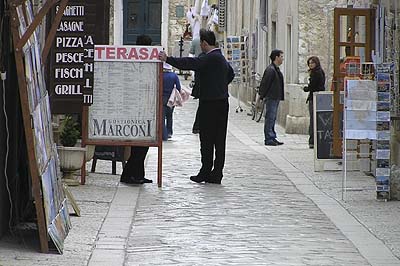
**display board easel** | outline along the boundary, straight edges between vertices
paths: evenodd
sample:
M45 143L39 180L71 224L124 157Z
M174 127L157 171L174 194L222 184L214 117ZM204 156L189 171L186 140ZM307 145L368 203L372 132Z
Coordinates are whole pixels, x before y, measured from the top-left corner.
M158 187L162 186L162 65L158 58L158 54L162 47L154 46L121 46L95 45L93 104L83 108L83 144L117 146L141 146L158 147Z
M313 94L314 100L313 99L314 109L313 107L314 115L313 114L314 122L314 145L315 143L314 152L314 171L338 170L342 170L341 159L340 157L334 155L333 146L333 116L334 118L333 109L333 100L334 96L332 91L322 91L320 92L316 92ZM339 126L342 128L342 125Z
M12 26L12 31L21 106L29 163L29 170L32 186L32 192L34 199L41 252L49 252L49 241L62 253L65 239L71 227L66 199L62 188L61 177L59 169L57 152L53 137L49 99L44 78L43 62L45 62L49 47L54 38L54 34L49 34L43 48L40 41L41 35L39 24L48 12L58 1L47 0L34 16L32 1L28 0L15 0L9 2ZM61 0L59 11L52 25L52 33L56 30L68 0Z

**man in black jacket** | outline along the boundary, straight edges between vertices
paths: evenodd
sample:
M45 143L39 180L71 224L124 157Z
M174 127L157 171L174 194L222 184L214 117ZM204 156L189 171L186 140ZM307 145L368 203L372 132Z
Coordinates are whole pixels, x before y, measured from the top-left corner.
M263 77L261 81L259 90L260 98L264 99L265 107L265 116L264 133L265 137L264 141L265 145L272 146L282 145L283 143L276 139L275 125L278 107L281 100L284 100L284 83L283 76L279 68L283 61L283 51L275 49L271 52L270 57L272 63L268 66L264 72Z
M204 182L220 184L223 176L223 170L225 158L226 137L229 105L228 102L228 84L234 79L234 73L232 68L226 60L220 49L215 47L216 41L214 32L202 29L200 32L200 46L205 55L197 58L189 57L178 58L168 57L165 52L160 52L159 59L168 63L173 66L183 70L193 70L199 72L200 80L199 110L200 134L201 158L202 166L198 174L190 177L191 180L199 183ZM215 159L213 163L214 148L215 150Z

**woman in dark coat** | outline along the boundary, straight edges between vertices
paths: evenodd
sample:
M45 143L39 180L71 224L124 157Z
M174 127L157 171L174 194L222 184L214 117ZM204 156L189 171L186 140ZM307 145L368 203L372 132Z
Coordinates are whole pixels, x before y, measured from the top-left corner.
M311 56L307 61L307 64L309 68L308 71L310 76L309 78L309 82L308 86L304 87L304 91L309 93L306 103L308 103L309 107L310 124L309 127L309 147L310 149L314 148L314 139L313 116L313 92L320 91L325 91L325 74L320 64L319 58L315 56Z

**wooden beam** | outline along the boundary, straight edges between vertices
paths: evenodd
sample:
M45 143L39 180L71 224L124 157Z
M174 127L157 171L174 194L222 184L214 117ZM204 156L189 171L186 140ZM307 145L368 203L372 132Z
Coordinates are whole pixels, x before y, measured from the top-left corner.
M58 1L56 0L48 0L44 5L38 12L34 18L32 22L28 27L26 31L23 35L18 41L16 45L17 48L20 49L24 46L33 33L41 22L44 17L52 6ZM20 4L15 4L15 8ZM14 2L18 2L20 1L16 1Z

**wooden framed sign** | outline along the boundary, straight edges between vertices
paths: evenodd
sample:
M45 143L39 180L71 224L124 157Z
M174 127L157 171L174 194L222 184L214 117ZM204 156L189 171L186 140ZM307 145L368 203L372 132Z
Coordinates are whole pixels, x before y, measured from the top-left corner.
M40 40L42 33L39 26L44 17L57 1L47 0L35 15L32 1L15 0L10 2L11 26L12 31L19 91L29 166L31 186L36 212L36 216L41 252L49 252L49 244L57 249L59 253L63 253L64 242L71 228L71 225L66 198L63 192L56 148L53 137L50 105L44 77L43 63L46 59L47 50L54 38L54 34L48 34L45 46L41 51ZM60 4L60 8L52 25L51 32L55 32L68 1L62 0Z
M83 123L85 144L120 146L150 146L159 147L159 171L161 167L162 133L162 65L157 56L163 48L158 46L121 46L95 45L93 104L84 108ZM159 172L159 186L162 180Z

